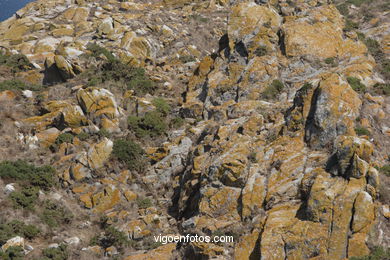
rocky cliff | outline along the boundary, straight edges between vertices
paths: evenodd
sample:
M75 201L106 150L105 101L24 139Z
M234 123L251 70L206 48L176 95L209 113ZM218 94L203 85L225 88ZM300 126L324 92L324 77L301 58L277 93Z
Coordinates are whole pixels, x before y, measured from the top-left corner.
M277 1L169 0L135 1L39 0L28 5L0 25L0 118L1 146L0 151L1 203L4 210L0 225L1 256L5 259L38 259L245 259L352 259L370 255L384 259L390 258L390 187L389 155L390 151L390 89L389 4L384 1L351 0L334 2L326 0ZM234 237L234 243L156 243L152 237L159 235L228 235Z

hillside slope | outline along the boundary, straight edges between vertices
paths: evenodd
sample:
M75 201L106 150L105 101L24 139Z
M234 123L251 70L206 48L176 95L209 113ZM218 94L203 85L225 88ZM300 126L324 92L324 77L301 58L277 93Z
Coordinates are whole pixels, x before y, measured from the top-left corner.
M380 259L390 258L390 101L389 5L381 1L348 0L331 2L327 0L278 1L170 0L135 1L39 0L29 4L0 25L0 142L0 201L2 212L0 219L0 257L7 259L343 259L357 259L370 254ZM159 235L233 236L234 243L160 243L153 239Z

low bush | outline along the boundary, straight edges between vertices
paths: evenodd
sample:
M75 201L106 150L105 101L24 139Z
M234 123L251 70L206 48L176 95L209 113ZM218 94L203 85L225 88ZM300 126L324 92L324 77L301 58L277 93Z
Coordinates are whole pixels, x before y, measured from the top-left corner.
M91 135L87 133L83 132L80 133L75 136L80 140L83 141L85 141L90 138Z
M116 60L115 56L108 50L106 48L102 47L99 45L95 43L89 43L87 46L87 50L90 51L92 57L98 58L99 57L102 55L104 55L109 61L113 61Z
M190 19L191 18L196 21L200 22L205 23L209 21L209 19L200 15L196 14L192 15L190 15Z
M143 165L143 158L144 150L137 144L130 140L120 139L118 139L114 141L113 149L112 153L113 157L126 164L129 169L132 170L140 170L140 169Z
M344 16L347 16L349 14L348 5L349 4L343 3L336 6L336 7L340 13L341 14Z
M334 57L328 57L330 58L326 58L324 61L325 63L333 67L335 67L337 65Z
M383 59L383 57L380 61L380 66L381 64L380 71L382 73L386 80L390 80L390 59ZM385 86L386 84L386 95L390 95L390 84L388 83L384 84Z
M390 177L390 164L386 164L388 165L385 165L378 170L381 172L381 173Z
M347 80L349 84L353 90L359 93L364 93L366 90L366 86L362 83L361 83L360 79L353 77L347 77Z
M32 239L39 235L40 231L36 226L32 225L27 225L23 222L16 220L14 220L7 223L1 224L0 225L0 245L3 245L7 240L16 236L21 236L30 239Z
M383 95L389 96L390 94L390 85L389 83L383 84L378 83L374 85L374 89L378 94Z
M138 198L136 199L136 203L140 209L144 209L152 206L153 205L151 199L150 199L146 197L147 198Z
M282 82L278 80L273 80L273 81L265 90L262 94L263 98L264 98L269 100L274 99L281 93L284 88L284 86Z
M152 102L152 104L156 107L156 111L160 113L165 116L167 116L170 110L171 109L169 104L167 103L165 99L161 98L155 98Z
M104 248L107 248L113 246L121 250L122 249L130 244L130 240L129 240L127 235L123 232L122 232L111 226L107 226L104 230L104 235L102 236L96 236L91 239L90 244L93 245L98 245Z
M16 208L23 208L31 210L35 209L34 208L34 206L38 198L39 189L35 187L31 186L23 188L21 191L15 191L11 193L10 192L9 198L13 203Z
M368 0L347 0L347 3L352 4L357 7L359 7Z
M15 79L11 79L13 80L7 80L0 82L0 91L8 90L15 91L31 90L32 91L40 91L44 89L44 87L42 86L37 85L27 84L25 82Z
M102 128L100 129L99 130L97 134L100 138L107 137L105 138L110 138L111 136L111 135L108 131L107 129Z
M359 24L356 23L350 19L346 18L345 20L345 24L344 31L348 32L351 31L355 30L359 28Z
M259 46L259 48L258 46L254 52L255 55L260 57L261 56L265 56L267 54L267 50L266 46Z
M141 250L152 250L157 248L163 245L162 242L156 242L154 238L152 237L148 237L142 241L142 247L141 247L138 245L137 244L136 249Z
M170 127L175 129L178 128L182 127L185 123L185 120L181 117L174 117L170 122Z
M189 55L183 55L185 56L180 56L179 58L180 62L184 63L183 64L191 62L195 62L196 60L197 59L193 56Z
M30 62L26 56L22 54L8 55L0 54L0 65L4 65L11 68L11 71L15 73L17 72L29 70L33 68L32 64Z
M379 43L379 42L372 38L365 38L364 42L367 47L368 50L373 57L374 55L374 58L378 58L378 56L382 56L383 52L382 53L382 49Z
M25 255L23 249L19 246L12 246L6 249L8 250L4 251L6 252L0 251L0 259L5 260L21 260L25 259Z
M70 133L63 133L61 134L56 138L55 143L57 145L59 145L63 143L72 143L73 141L74 136Z
M355 128L355 131L358 136L360 136L365 135L370 136L371 134L369 130L361 126L359 126Z
M40 260L47 260L51 259L56 260L66 260L69 258L69 254L67 250L67 246L65 244L61 244L56 248L47 248L42 250L43 259L42 257Z
M84 77L88 79L88 85L96 85L107 82L124 82L129 90L134 90L136 95L142 95L148 93L153 93L154 89L154 83L149 78L146 74L144 69L139 67L135 67L124 63L116 59L112 60L109 60L105 62L100 66L89 70L84 73Z
M257 153L255 152L251 152L248 156L248 160L252 163L256 163L257 161L256 156L257 158Z
M131 116L128 117L128 123L129 127L137 136L141 138L146 136L155 137L163 135L167 129L167 124L166 124L164 116L160 113L156 111L150 111L152 112L147 112L143 117Z
M60 226L62 224L70 224L73 218L73 214L67 208L60 205L59 204L49 200L48 200L44 202L43 207L44 207L41 216L40 216L42 221L52 228Z
M13 161L4 161L0 163L0 178L10 179L16 181L41 188L47 190L54 186L55 182L54 175L55 177L55 170L50 166L45 166L37 167L33 165L21 160Z
M354 257L348 258L351 260L381 260L390 259L390 248L384 249L386 248L379 247L375 247L370 253L369 255L361 257Z

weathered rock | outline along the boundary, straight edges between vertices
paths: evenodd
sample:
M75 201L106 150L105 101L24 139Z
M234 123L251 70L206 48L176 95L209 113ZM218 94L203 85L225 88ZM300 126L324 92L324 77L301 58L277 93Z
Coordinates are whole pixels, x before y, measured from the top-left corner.
M146 253L137 254L130 256L126 257L125 260L151 260L155 259L168 260L173 256L173 252L176 247L176 244L172 243L171 243L159 247Z
M354 123L355 119L359 114L359 110L362 103L357 93L345 82L337 75L331 74L322 81L320 82L319 86L313 93L312 103L308 117L306 127L306 133L305 140L314 148L331 146L335 138L339 135L348 134L352 135L354 132Z
M7 250L10 247L20 247L24 249L25 243L25 242L24 238L20 237L19 235L8 240L7 241L3 246L2 244L1 250L2 248L3 252Z
M78 101L84 112L88 114L91 118L96 119L104 117L111 119L113 119L119 116L119 112L117 104L114 95L109 91L105 89L99 88L90 87L85 89L80 89L77 93L77 97Z

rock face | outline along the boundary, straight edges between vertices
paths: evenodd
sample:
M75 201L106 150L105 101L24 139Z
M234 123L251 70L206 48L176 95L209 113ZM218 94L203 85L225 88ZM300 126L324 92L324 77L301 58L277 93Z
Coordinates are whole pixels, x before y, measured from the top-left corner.
M342 37L343 20L334 6L328 5L307 8L296 16L286 16L284 24L273 8L249 3L240 3L233 7L230 15L227 35L228 41L216 56L204 58L190 82L183 112L192 117L200 116L210 120L201 131L202 140L194 149L191 164L180 179L181 190L177 197L184 230L208 231L223 230L240 230L242 221L251 220L260 221L258 231L241 237L240 241L235 247L236 256L244 260L256 255L264 259L308 259L316 256L325 259L342 259L348 257L368 254L369 250L365 242L374 222L374 198L367 191L372 187L366 178L373 150L370 142L355 136L355 123L363 103L358 93L353 90L346 80L353 67L347 72L336 73L321 71L310 73L310 60L349 55L361 59L362 63L370 64L371 60L364 55L368 52L361 43ZM290 82L296 92L293 106L289 107L282 95L270 103L259 101L267 87L281 74L283 82ZM267 113L270 107L280 107L285 114ZM294 69L297 56L305 59L300 69ZM279 67L272 64L277 60L285 60L286 64ZM372 71L368 70L363 76L373 78ZM263 52L256 51L256 46L263 46ZM190 228L185 224L191 219L193 224ZM367 208L366 213L360 212L360 208ZM349 57L346 62L355 63ZM239 247L245 244L245 250Z
M19 11L17 15L0 24L0 42L5 54L25 54L34 68L14 73L0 63L0 107L8 108L1 111L0 133L16 131L14 139L5 135L0 158L25 158L50 164L56 169L60 185L53 191L55 203L66 203L77 215L72 222L60 225L58 236L33 240L37 248L62 249L61 240L81 259L100 259L110 257L128 259L344 259L368 255L375 246L390 247L389 177L382 173L390 152L390 113L386 68L379 69L378 61L387 64L390 53L386 43L389 24L384 12L379 21L365 22L360 34L351 30L350 16L343 18L344 4L353 12L359 8L350 2L335 5L326 0L277 1L175 0L136 1L38 0ZM157 243L153 237L160 235L188 235L225 235L234 237L234 243ZM4 177L5 196L11 198L20 187ZM11 246L25 247L23 237L14 237L2 244L2 252ZM11 73L15 89L7 91L6 86L7 73ZM32 82L47 85L37 92L24 89L33 87ZM13 150L9 147L15 139L24 146ZM149 86L153 89L146 94L139 90ZM48 194L40 192L38 202L46 198ZM118 67L118 71L108 70L107 64ZM21 77L28 87L14 80ZM375 38L364 38L363 31Z
M313 147L325 147L330 145L337 136L345 134L352 134L355 119L359 114L360 108L362 103L358 95L346 82L342 83L338 75L333 74L321 81L319 87L315 90L311 99L312 105L307 119L306 132L306 141Z

